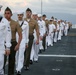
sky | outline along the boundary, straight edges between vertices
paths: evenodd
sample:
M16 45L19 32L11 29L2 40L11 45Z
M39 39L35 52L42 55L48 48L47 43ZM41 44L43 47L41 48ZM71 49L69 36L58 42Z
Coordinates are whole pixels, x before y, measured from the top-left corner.
M76 0L42 0L42 13L56 13L69 14L74 16L75 14L76 16ZM7 6L10 7L13 12L17 12L21 10L24 11L28 8L28 7L32 9L33 12L41 13L41 0L0 0L0 5L3 5L2 11L4 11Z
M76 0L42 0L43 5L42 3L43 8L42 6L43 9L43 12L52 12L63 13L76 14ZM28 7L32 9L33 13L35 11L36 12L40 12L41 14L41 0L0 0L0 4L3 5L3 11L7 6L11 8L13 12L15 12L21 10L26 10L27 7L28 9Z

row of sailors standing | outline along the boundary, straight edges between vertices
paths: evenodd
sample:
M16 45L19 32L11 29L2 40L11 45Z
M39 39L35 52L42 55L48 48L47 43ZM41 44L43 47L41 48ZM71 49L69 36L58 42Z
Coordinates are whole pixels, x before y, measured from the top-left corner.
M38 40L36 29L34 29L34 33L33 33L34 39L32 39L33 37L28 35L30 34L29 28L30 30L29 25L30 23L31 25L30 20L30 19L25 18L25 21L23 18L24 14L23 12L19 12L17 13L18 19L18 21L17 21L20 25L20 26L22 29L22 40L20 44L19 49L20 50L16 51L16 67L17 75L20 75L18 74L22 75L21 74L21 71L24 65L24 69L29 70L29 63L31 64L34 62L32 61L37 62L38 62L38 58L39 60L38 55L40 51L40 53L46 50L48 45L49 47L50 45L53 46L53 42L57 42L57 40L61 40L61 36L62 38L64 32L65 36L67 36L68 30L68 23L65 22L61 20L58 20L58 21L52 17L50 20L50 21L46 19L46 15L41 16L43 15L35 13L34 14L33 12L31 20L35 22L36 21L38 25L39 31L39 44L37 44L37 38ZM31 51L28 51L30 47L29 46L31 42L32 46ZM18 40L18 34L16 34L17 42ZM31 41L29 44L30 39L33 43L32 45Z
M53 46L53 42L57 42L57 40L61 40L61 38L63 35L64 33L66 37L67 35L69 26L68 23L61 20L58 20L58 21L52 17L49 22L48 18L47 20L46 17L46 15L41 16L43 15L35 13L32 14L32 15L32 19L36 21L38 25L39 31L39 44L36 43L37 37L36 33L37 35L35 28L34 30L34 34L33 32L34 38L31 50L31 52L29 56L30 56L30 65L31 64L34 62L32 61L37 62L38 62L38 53L40 52L41 54L41 52L46 50L48 45L49 47L50 45ZM23 31L22 32L22 36L23 36L19 49L16 53L16 68L17 72L21 72L21 68L22 69L24 65L23 64L23 63L27 62L26 61L25 59L25 62L24 61L24 54L25 50L28 46L29 38L28 39L29 33L29 24L28 26L29 22L29 19L26 20L28 21L24 21L23 18L23 13L19 12L21 13L18 13L18 21L16 21L20 24ZM24 69L27 69L28 71L29 68L29 66ZM28 55L27 51L25 56ZM21 17L20 16L22 16L22 20ZM28 57L27 61L28 60L29 59ZM26 48L25 46L26 44ZM17 37L18 39L18 36Z
M46 39L49 47L49 45L53 46L53 42L58 42L56 41L61 40L61 38L63 35L67 36L69 27L69 24L68 23L61 20L58 20L58 22L55 18L55 20L52 18L51 17L50 24L48 26L49 30L47 38L49 39Z
M57 22L56 19L55 21L53 17L50 21L46 19L46 15L43 15L43 16L40 14L37 15L36 13L33 13L33 15L31 9L27 8L26 13L26 18L23 19L24 15L24 13L23 12L19 12L17 13L18 19L18 21L17 22L11 19L12 13L11 9L8 6L5 11L5 17L9 22L11 29L10 31L13 31L10 33L12 33L12 37L10 36L8 36L12 38L9 39L7 40L11 40L12 39L12 41L8 44L12 44L9 47L11 46L11 53L9 53L10 54L8 60L9 58L8 64L9 62L8 67L8 75L14 75L15 59L16 57L16 67L17 75L21 75L21 71L24 65L24 69L29 70L29 63L32 63L32 61L38 62L38 55L39 51L41 52L46 50L49 45L53 46L53 41L56 42L58 41L56 40L61 40L61 36L63 36L63 31L66 37L68 32L67 30L68 28L68 24L64 22L60 21ZM2 65L1 69L0 70L1 71L0 74L2 71L2 74L4 74L3 71L3 62L4 64L3 58L2 58L0 65ZM16 39L15 41L15 37L16 35ZM10 20L7 19L11 18L10 19ZM32 19L31 17L32 14ZM33 32L34 30L34 34ZM17 39L17 43L16 41ZM8 55L8 51L7 53Z
M40 53L46 50L47 48L47 46L53 46L53 43L58 41L59 39L60 41L63 35L67 36L68 32L69 25L68 22L60 20L54 19L54 17L51 17L51 18L49 21L46 17L46 15L41 16L43 15L40 14L36 15L38 14L36 13L31 14L33 15L32 18L36 20L38 24L39 28L39 34L40 32L39 39L39 44L37 45L35 44L36 38L36 33L34 30L34 41L32 47L30 59L30 63L32 64L33 62L31 61L33 61L37 62L38 60L38 53Z

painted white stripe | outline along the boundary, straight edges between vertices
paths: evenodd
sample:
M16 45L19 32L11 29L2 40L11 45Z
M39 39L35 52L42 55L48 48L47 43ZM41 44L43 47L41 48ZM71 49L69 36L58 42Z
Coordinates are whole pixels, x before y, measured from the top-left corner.
M71 57L76 58L76 55L55 55L43 54L39 54L39 57L66 57L70 58Z

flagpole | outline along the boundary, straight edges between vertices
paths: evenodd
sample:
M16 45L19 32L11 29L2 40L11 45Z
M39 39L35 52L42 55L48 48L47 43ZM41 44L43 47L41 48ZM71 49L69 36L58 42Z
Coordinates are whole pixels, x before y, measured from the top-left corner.
M41 1L41 15L42 13L42 3L43 5L42 0Z

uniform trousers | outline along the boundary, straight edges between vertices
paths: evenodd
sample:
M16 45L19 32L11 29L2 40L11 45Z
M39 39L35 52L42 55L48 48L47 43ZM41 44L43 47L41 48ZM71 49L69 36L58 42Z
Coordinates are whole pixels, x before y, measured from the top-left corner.
M44 36L42 42L42 44L45 52L46 46L46 36Z
M57 36L58 32L55 32L54 37L54 42L57 42Z
M0 75L4 75L4 68L3 70L4 62L4 54L0 53Z
M62 37L61 29L58 34L58 40L61 40L61 35Z
M15 57L16 51L14 50L16 45L17 45L17 42L16 41L12 41L11 43L12 45L10 49L11 52L8 59L8 75L14 75L15 62Z
M38 61L38 57L39 49L39 43L37 46L35 39L32 46L32 47L30 59L30 60L34 61L32 60L37 61Z
M32 47L34 36L33 35L29 35L29 37L28 48L26 48L25 55L24 65L27 67L29 67L30 61L30 56Z
M23 69L24 58L25 46L26 46L25 41L25 39L21 39L23 40L21 41L19 49L16 53L16 68L17 72L20 71L21 72L22 67Z
M68 29L65 29L64 31L64 35L67 36L68 32Z

